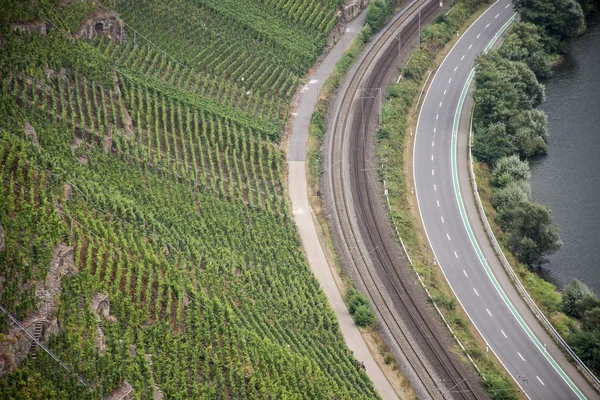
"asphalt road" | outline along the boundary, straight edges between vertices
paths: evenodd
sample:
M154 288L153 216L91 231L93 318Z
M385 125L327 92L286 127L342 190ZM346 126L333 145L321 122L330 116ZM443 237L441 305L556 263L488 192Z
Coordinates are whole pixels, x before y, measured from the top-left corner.
M462 36L439 68L432 81L420 111L415 140L413 166L416 194L423 223L436 258L459 301L486 341L516 381L531 399L562 399L585 398L584 394L573 382L552 356L553 352L544 350L545 339L538 339L535 327L530 328L509 299L486 260L486 253L480 250L480 246L488 245L473 233L465 207L467 200L472 202L471 193L461 193L458 175L459 171L457 156L457 133L461 113L458 107L462 105L467 93L465 83L470 79L475 57L483 52L505 27L514 14L509 0L499 0L490 7ZM579 381L581 377L575 377L572 368L568 371L573 378Z

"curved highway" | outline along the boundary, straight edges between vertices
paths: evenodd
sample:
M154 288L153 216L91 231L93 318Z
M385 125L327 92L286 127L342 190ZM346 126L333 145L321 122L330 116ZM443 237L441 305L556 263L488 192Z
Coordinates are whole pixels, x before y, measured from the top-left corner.
M438 263L461 304L483 337L524 392L532 399L569 399L586 398L582 391L556 362L551 353L564 360L562 354L546 350L545 345L534 332L539 332L539 327L529 326L518 311L519 305L512 303L493 273L481 248L488 243L479 244L470 224L465 206L470 200L471 192L461 193L459 178L459 164L465 163L457 157L457 142L462 110L474 72L474 59L491 46L514 19L515 15L509 0L498 0L464 33L438 69L425 96L417 124L413 155L413 172L418 205L426 233Z

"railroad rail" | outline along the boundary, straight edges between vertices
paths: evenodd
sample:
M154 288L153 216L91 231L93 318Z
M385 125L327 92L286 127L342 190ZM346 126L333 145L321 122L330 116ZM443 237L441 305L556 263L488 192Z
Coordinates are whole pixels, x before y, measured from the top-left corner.
M330 122L325 164L326 178L324 184L331 201L330 213L336 239L344 243L342 253L345 259L352 263L379 316L379 321L387 330L409 364L420 383L420 389L433 399L481 399L486 397L473 375L449 349L449 339L440 332L444 327L413 298L415 294L414 279L409 280L397 271L409 268L397 244L391 237L389 221L384 211L380 193L372 183L373 177L369 152L368 139L375 105L381 94L361 97L361 93L372 88L380 88L400 51L399 40L409 38L418 32L419 19L428 20L440 10L440 0L415 0L382 32L376 36L347 77L344 85L340 90L336 106Z

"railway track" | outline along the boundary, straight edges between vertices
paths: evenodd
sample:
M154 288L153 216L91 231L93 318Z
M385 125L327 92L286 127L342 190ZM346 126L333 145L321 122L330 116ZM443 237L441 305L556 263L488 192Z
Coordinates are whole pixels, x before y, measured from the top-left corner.
M473 375L456 356L449 351L450 344L447 335L440 335L439 331L444 329L440 321L434 319L428 309L423 311L415 299L414 276L409 280L397 271L409 268L393 238L387 217L382 206L380 188L374 181L376 177L373 173L369 157L368 138L377 97L368 92L372 88L380 88L399 51L398 39L412 37L418 30L418 14L425 21L439 10L439 0L416 0L383 32L375 38L357 65L351 71L339 94L339 100L329 128L330 133L327 152L325 185L331 198L331 220L336 235L344 244L345 259L353 263L356 272L380 316L379 321L389 332L392 339L414 371L413 376L419 380L420 392L434 399L481 399L486 397Z

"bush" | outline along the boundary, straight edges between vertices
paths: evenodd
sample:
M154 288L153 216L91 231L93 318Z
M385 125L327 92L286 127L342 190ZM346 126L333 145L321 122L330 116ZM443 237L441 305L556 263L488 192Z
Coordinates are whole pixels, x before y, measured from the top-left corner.
M376 0L368 8L365 22L372 28L373 32L377 32L385 23L388 17L392 14L393 10L391 6L388 1L382 0Z
M504 187L511 183L514 183L522 181L527 181L531 178L531 173L528 161L521 161L517 155L511 155L513 156L504 157L498 160L492 173L492 184L498 187Z
M565 286L563 290L563 301L562 305L564 312L568 315L578 318L581 317L579 305L588 298L594 299L595 297L591 289L586 284L574 278L570 283Z
M527 181L520 181L516 182L511 182L506 186L494 191L492 203L495 209L499 210L502 209L515 207L518 203L530 201L529 200L531 193L531 187Z
M404 77L408 79L412 79L418 81L422 78L427 70L431 67L433 60L432 55L424 49L413 51L410 60L406 64L403 71Z
M391 353L387 352L385 352L384 355L384 362L388 365L389 365L394 361L394 357Z
M350 289L347 293L346 298L348 305L348 309L354 320L356 324L360 327L367 327L372 325L375 321L375 316L370 306L369 301L363 294L358 291L354 289Z
M372 325L375 321L375 316L371 309L370 304L363 304L358 307L353 314L353 318L356 324L360 327L368 327Z

